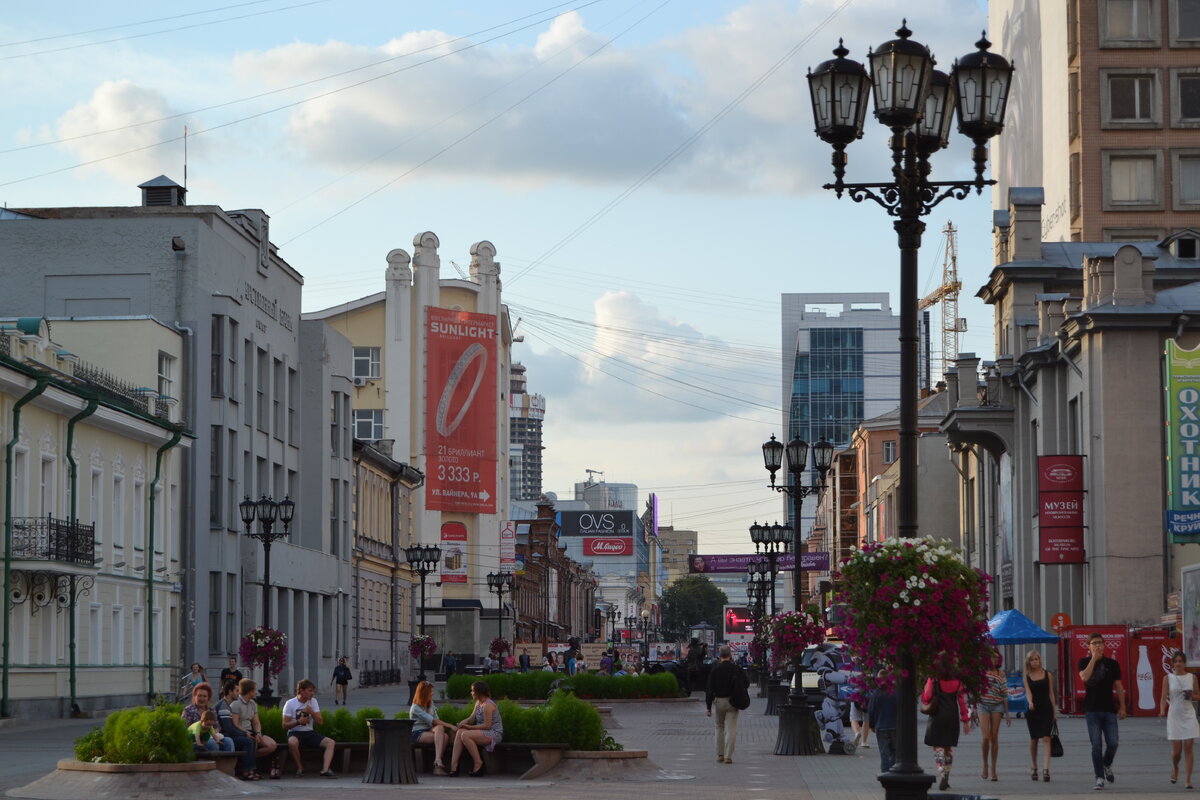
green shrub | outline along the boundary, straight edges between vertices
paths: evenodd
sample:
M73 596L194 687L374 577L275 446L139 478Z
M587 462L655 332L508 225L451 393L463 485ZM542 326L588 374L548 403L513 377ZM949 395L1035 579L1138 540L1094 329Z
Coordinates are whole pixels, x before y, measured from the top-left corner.
M109 716L103 728L97 728L75 741L75 753L78 760L89 761L99 760L111 763L150 764L159 763L180 763L194 760L193 739L187 732L186 725L177 712L164 708L135 708L113 713Z
M558 673L538 670L525 673L499 673L486 676L482 679L487 683L494 699L544 699L549 697L553 684L557 681L585 699L611 699L677 697L681 691L674 675L668 672L636 676L611 676L594 673L581 673L570 678ZM448 699L461 701L468 698L471 683L479 678L467 675L454 675L447 684L446 695Z
M287 737L282 724L282 711L280 707L268 708L258 705L258 713L263 733L270 737L286 750L287 742Z
M542 735L546 737L540 741L555 742L567 742L573 750L599 750L604 733L604 729L598 712L592 704L580 699L570 692L560 691L554 693L545 707Z

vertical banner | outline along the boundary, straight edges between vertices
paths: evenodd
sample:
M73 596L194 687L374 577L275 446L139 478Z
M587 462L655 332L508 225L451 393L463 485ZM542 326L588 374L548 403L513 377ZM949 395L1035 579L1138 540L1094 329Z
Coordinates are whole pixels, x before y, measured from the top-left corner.
M467 583L467 530L464 524L460 522L448 522L441 525L441 542L442 558L441 579L443 583Z
M1083 479L1083 457L1079 455L1038 456L1039 564L1054 564L1083 563L1085 559L1083 507L1084 484Z
M516 554L515 550L517 527L517 521L505 521L501 527L499 539L500 544L499 561L499 571L503 573L516 574Z
M497 404L495 393L497 371L497 319L493 316L428 306L426 310L426 507L431 510L492 514L496 512Z
M1200 542L1200 352L1200 348L1189 350L1182 349L1171 339L1167 339L1165 353L1165 399L1167 454L1167 495L1165 507L1165 527L1173 543Z

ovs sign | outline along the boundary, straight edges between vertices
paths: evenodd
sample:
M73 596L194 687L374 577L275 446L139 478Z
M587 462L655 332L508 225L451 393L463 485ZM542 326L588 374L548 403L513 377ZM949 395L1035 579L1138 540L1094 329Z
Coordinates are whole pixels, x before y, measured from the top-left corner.
M632 539L627 537L584 537L584 553L589 556L625 556L633 553Z
M632 511L618 510L614 511L564 511L559 514L562 533L567 536L611 536L628 537L634 534L634 516Z

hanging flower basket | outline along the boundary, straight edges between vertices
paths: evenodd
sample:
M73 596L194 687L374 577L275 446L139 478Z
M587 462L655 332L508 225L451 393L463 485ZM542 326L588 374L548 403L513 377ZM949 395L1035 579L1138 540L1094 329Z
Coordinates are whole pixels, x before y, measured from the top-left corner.
M286 634L278 630L260 626L251 630L242 638L239 650L239 655L242 662L251 667L263 666L270 675L274 676L280 674L286 665L288 651Z
M780 665L792 664L798 667L804 652L808 647L822 643L825 639L825 629L822 623L810 614L796 611L785 611L770 618L768 633L770 650L775 664Z
M489 646L489 652L497 655L498 656L503 653L511 653L511 646L509 642L502 637L498 637L493 639Z
M866 676L884 675L873 683L891 688L899 676L893 673L903 656L910 656L920 679L946 670L963 681L968 692L976 692L983 684L991 649L987 621L989 576L965 563L956 549L929 537L910 539L891 539L856 549L843 559L835 576L835 602L841 605L844 613L835 630L858 660Z
M432 655L437 652L437 646L432 636L419 634L412 637L409 646L409 651L411 656L416 659L420 659L426 656Z

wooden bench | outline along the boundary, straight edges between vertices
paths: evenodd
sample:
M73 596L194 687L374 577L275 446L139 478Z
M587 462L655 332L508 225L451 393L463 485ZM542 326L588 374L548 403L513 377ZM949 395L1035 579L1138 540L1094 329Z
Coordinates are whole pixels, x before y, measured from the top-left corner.
M564 752L570 746L564 743L520 743L500 742L491 753L481 749L487 771L492 775L515 774L522 780L535 779L545 774L560 762ZM432 773L434 760L434 745L430 743L413 743L415 765L418 773ZM461 757L460 768L470 769L470 755L465 753ZM448 769L451 745L448 740L444 760Z
M340 763L340 773L350 773L353 766L358 768L352 771L362 772L365 768L369 749L369 742L335 742L333 768L337 769ZM305 772L319 773L323 760L324 751L320 748L302 748L300 750L301 761L305 766ZM276 753L281 769L286 773L294 769L285 740Z

